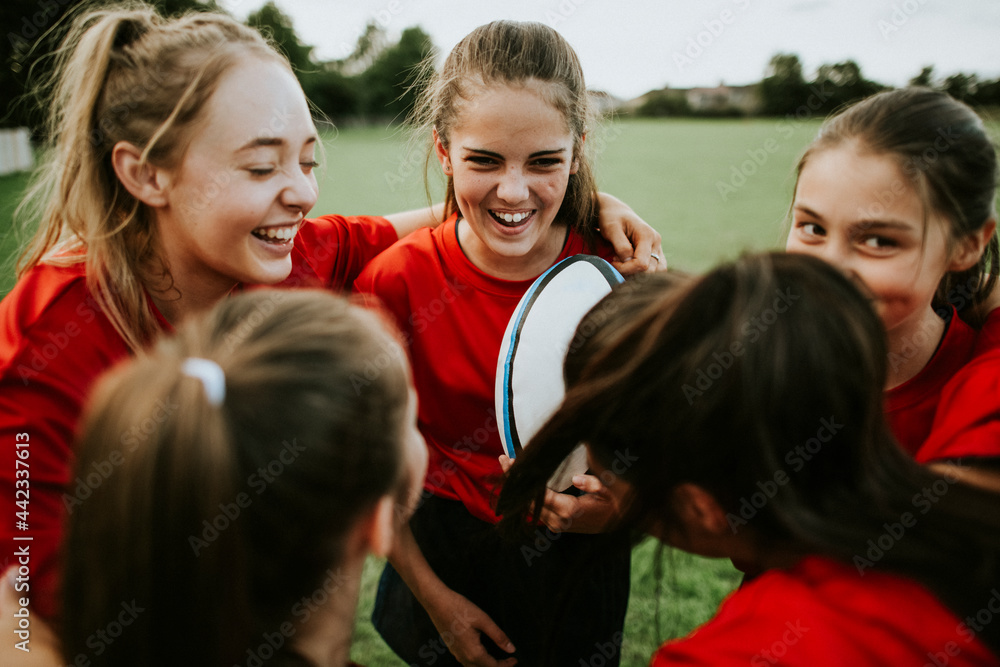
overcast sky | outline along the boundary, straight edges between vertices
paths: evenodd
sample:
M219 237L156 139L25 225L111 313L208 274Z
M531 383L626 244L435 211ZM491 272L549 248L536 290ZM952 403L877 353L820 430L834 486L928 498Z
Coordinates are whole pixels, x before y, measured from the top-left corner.
M419 24L445 53L475 26L500 18L540 21L552 25L564 35L581 57L588 86L628 99L662 86L687 87L720 83L743 84L760 80L770 56L779 51L799 54L809 78L820 64L855 59L867 77L891 85L903 85L926 65L933 65L939 78L960 71L991 79L1000 76L1000 0L709 0L703 1L635 0L276 0L277 5L292 18L301 40L316 47L320 59L339 59L350 53L368 21L375 20L395 39L407 27ZM221 5L243 19L266 0L219 0Z

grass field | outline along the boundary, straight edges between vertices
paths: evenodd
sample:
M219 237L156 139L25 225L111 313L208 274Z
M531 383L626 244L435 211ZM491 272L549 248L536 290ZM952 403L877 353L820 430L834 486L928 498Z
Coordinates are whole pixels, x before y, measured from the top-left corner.
M671 266L698 272L743 250L781 246L784 216L791 193L795 159L818 127L813 121L795 127L775 121L628 121L608 125L589 136L601 188L622 198L663 234L663 247ZM728 562L706 560L680 553L665 553L662 564L663 579L658 584L655 573L656 544L648 540L633 553L633 584L623 649L624 665L645 665L656 646L663 640L682 635L710 617L720 601L738 583L738 576ZM408 152L402 135L377 129L351 129L328 135L320 172L321 196L314 213L385 213L426 204L422 172L424 152ZM372 559L366 568L352 654L354 660L372 667L405 664L393 657L369 624L374 586L382 565ZM13 259L21 239L9 225L12 211L27 181L23 174L0 178L0 295L13 286Z

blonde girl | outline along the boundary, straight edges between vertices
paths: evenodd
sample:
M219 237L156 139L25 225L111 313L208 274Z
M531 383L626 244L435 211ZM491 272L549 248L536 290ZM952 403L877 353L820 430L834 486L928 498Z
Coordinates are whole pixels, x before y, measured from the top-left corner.
M136 352L195 312L204 311L242 285L314 286L337 290L349 286L365 263L408 231L431 220L427 210L395 215L391 218L327 216L305 219L317 199L315 169L318 137L305 97L286 60L255 31L222 14L197 13L166 20L148 6L134 4L88 11L75 20L56 56L47 132L52 141L41 175L28 199L40 227L23 257L18 282L0 306L0 440L31 448L30 521L24 521L34 546L31 604L43 617L55 614L54 556L60 537L64 486L71 481L72 440L81 407L96 377L118 360ZM0 508L12 516L16 491L26 491L11 458L0 465ZM0 531L3 558L14 553L15 524L8 521Z

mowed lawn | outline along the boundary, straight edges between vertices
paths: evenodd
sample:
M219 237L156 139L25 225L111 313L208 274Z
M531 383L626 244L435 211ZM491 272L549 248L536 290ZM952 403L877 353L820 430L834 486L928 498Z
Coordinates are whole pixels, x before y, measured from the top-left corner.
M628 121L605 124L588 135L601 188L623 199L662 233L664 250L671 266L690 271L702 271L745 250L780 247L783 241L785 217L793 185L795 161L818 127L815 121L797 125L775 120L731 121ZM657 567L658 545L649 540L633 552L633 586L623 645L624 665L645 665L658 643L686 633L710 617L721 599L737 585L739 576L727 561L708 560L673 551L664 551ZM427 204L422 168L427 149L423 144L411 150L404 133L371 128L342 130L325 134L325 154L320 157L321 197L313 213L374 214L413 208ZM381 562L371 559L365 571L352 654L353 659L368 666L401 665L377 636L368 621ZM11 213L27 181L23 175L0 177L0 295L13 285L13 260L23 236L10 226ZM441 197L441 180L435 177L429 181L434 197Z

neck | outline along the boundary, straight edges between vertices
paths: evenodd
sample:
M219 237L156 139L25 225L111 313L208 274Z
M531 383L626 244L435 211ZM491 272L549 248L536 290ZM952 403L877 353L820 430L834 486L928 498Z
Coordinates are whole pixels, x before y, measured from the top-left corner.
M891 389L910 380L923 370L932 358L945 332L945 323L929 305L921 316L910 323L901 324L888 333L889 350L886 389Z
M295 649L314 666L321 667L344 667L349 661L350 648L364 558L363 554L350 563L331 568L324 580L323 587L313 595L313 601L326 598L326 602L316 608L301 627L295 642Z
M189 272L181 268L170 271L170 278L147 288L153 303L166 320L175 327L182 323L188 316L210 309L222 299L227 296L238 283L222 276L215 275L211 276Z
M456 224L459 244L466 258L480 270L496 278L512 281L532 280L551 267L562 251L569 229L563 225L552 224L542 242L538 243L528 254L511 257L497 254L482 242L465 220L460 216Z

